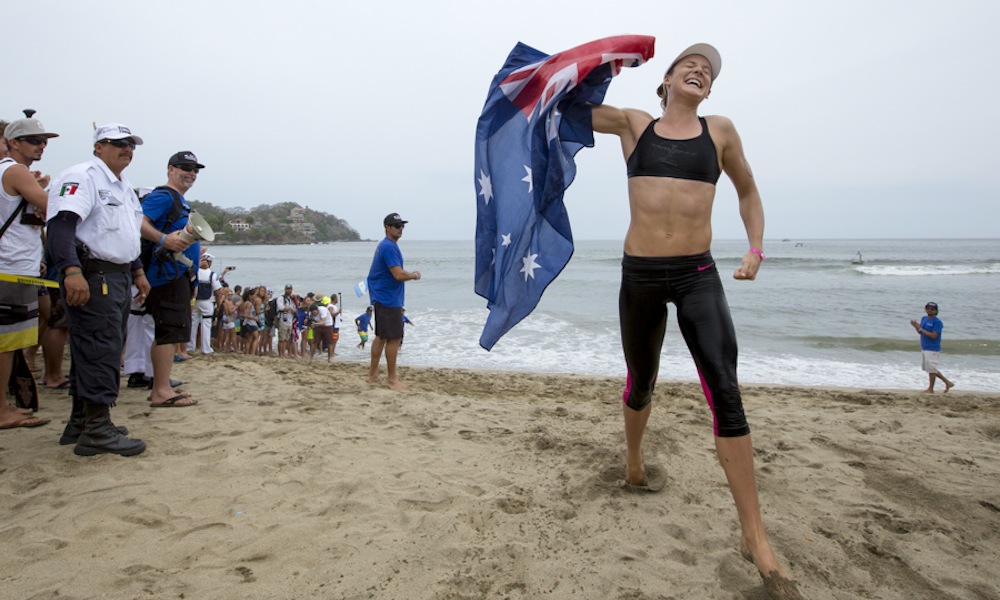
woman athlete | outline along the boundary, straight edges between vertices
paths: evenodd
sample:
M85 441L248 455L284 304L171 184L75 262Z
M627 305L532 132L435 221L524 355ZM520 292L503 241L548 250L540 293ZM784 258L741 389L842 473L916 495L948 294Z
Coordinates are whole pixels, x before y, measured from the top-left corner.
M770 547L761 518L753 465L750 431L745 418L736 374L737 342L721 280L711 253L711 217L717 179L724 170L735 186L750 247L733 276L739 280L754 280L764 257L762 246L764 219L762 203L738 134L729 118L719 116L698 117L698 106L708 97L722 65L718 50L707 44L697 44L683 51L668 69L657 89L663 113L656 121L648 112L602 105L592 107L593 130L618 136L627 165L631 222L625 238L619 306L622 341L629 375L623 397L627 454L626 483L647 487L640 443L651 411L651 401L667 319L667 302L674 302L681 332L695 362L713 416L716 448L735 502L742 529L740 549L743 556L755 564L771 597L783 599L801 598Z

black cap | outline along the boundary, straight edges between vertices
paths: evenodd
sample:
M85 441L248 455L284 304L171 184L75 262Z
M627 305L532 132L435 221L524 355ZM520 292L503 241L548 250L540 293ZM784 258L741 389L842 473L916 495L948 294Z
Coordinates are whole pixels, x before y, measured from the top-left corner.
M928 302L925 306L925 308L932 308L938 311L938 307L937 303L933 302Z
M385 217L384 222L384 226L392 226L396 225L405 224L409 222L404 220L403 220L398 213L391 213Z
M191 165L204 170L204 165L199 163L195 154L190 151L180 151L171 156L168 162L168 166Z

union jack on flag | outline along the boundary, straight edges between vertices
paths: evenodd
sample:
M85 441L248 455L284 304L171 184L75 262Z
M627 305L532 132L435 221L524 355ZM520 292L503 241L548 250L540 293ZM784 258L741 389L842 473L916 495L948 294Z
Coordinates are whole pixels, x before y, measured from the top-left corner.
M597 40L551 56L518 42L493 80L476 132L475 174L477 193L475 292L486 299L490 311L479 344L488 351L509 330L535 309L545 289L565 267L573 253L572 233L563 200L564 193L575 177L576 169L573 158L580 148L594 146L590 106L602 103L611 80L622 68L641 65L653 56L655 38L648 36L617 36Z

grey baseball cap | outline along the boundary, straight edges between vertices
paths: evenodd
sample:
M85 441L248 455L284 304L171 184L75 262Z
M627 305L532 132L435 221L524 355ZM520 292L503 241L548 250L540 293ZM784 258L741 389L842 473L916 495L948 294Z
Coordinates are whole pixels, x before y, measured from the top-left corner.
M22 118L11 122L5 129L3 134L5 139L16 139L21 137L30 136L49 138L59 137L57 133L46 132L42 124L38 119L30 118Z

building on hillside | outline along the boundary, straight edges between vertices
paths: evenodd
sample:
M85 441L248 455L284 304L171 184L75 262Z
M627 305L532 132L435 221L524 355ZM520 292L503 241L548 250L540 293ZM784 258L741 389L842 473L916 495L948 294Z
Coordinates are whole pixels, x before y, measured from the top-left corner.
M304 234L312 236L317 232L316 227L312 223L304 222L294 222L289 224L290 229L300 232Z
M241 219L232 219L228 224L233 230L239 232L248 231L252 226L251 224Z

